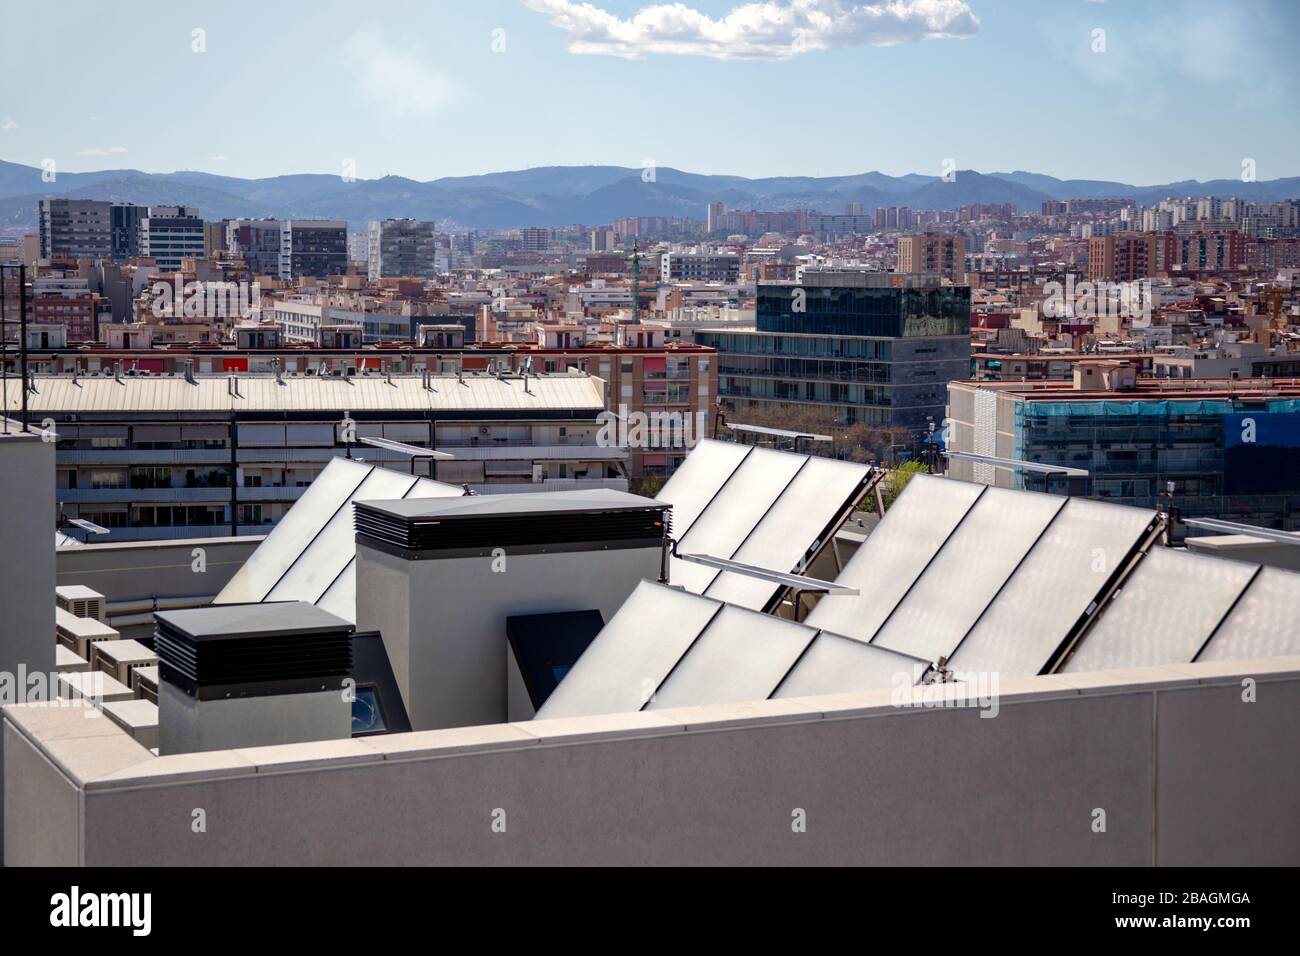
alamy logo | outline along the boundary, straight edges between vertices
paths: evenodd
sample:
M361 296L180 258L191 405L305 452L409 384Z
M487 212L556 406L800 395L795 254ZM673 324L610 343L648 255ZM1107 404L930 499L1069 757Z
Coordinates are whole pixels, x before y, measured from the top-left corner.
M697 411L693 417L689 412L629 411L626 405L620 405L618 412L604 411L597 416L600 427L595 440L598 447L655 448L692 448L700 438L705 437L708 415L706 411Z
M152 301L151 310L155 318L247 318L261 303L260 283L214 281L181 283L178 278L174 283L156 282L151 286Z
M68 893L58 893L51 897L50 925L54 927L130 927L136 937L149 936L151 929L151 893L82 893L75 884Z
M1067 275L1065 283L1053 281L1043 284L1042 316L1057 319L1093 319L1103 317L1112 317L1129 320L1132 328L1150 327L1152 308L1152 294L1150 280L1142 279L1129 282L1086 281L1076 284L1074 275Z

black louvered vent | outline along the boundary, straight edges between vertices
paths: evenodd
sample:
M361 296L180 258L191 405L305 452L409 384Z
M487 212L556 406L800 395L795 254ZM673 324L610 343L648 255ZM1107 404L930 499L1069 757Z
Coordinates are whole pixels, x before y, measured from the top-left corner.
M276 695L341 689L352 668L351 629L250 637L207 634L196 637L157 619L154 645L160 660L160 677L196 699L205 700Z
M606 543L644 541L646 546L658 546L664 535L668 512L663 506L612 510L570 511L454 517L405 517L358 502L355 506L355 528L360 540L366 543L415 552L466 551L571 545L590 542L595 549Z

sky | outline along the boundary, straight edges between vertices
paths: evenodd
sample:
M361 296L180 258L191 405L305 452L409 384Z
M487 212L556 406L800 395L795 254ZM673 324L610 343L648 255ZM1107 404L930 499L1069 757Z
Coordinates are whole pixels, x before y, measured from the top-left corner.
M547 165L667 166L703 174L830 176L865 172L941 174L945 168L1032 172L1146 185L1189 179L1239 178L1248 159L1260 180L1300 174L1300 124L1296 120L1298 0L892 0L867 4L838 0L684 0L676 5L620 0L365 0L224 0L220 3L185 0L68 0L20 5L9 0L0 33L0 159L33 165L51 157L65 171L129 168L162 173L184 169L246 177L340 172L350 160L359 179L394 174L420 180Z

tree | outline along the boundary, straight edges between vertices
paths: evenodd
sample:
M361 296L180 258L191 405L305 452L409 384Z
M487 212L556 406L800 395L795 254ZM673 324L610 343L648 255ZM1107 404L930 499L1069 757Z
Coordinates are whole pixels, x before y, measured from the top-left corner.
M915 475L925 473L927 469L923 461L914 459L906 462L894 469L886 480L887 484L883 492L884 505L887 509L897 498Z

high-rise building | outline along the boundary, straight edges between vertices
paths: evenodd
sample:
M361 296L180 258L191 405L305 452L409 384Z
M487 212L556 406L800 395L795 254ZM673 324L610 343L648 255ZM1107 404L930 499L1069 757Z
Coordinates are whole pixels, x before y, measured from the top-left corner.
M281 223L279 278L287 280L308 276L316 277L347 274L347 223L342 220L286 220Z
M1104 236L1095 236L1089 239L1088 252L1088 281L1132 281L1152 276L1157 270L1161 252L1162 236L1150 233L1122 232Z
M243 257L252 275L257 276L278 276L280 268L281 222L276 219L239 219L229 220L226 225L226 249Z
M932 273L957 281L963 279L965 274L965 239L961 234L938 233L923 233L899 237L897 245L897 272L911 274Z
M538 227L527 227L520 230L521 249L525 251L543 251L549 247L552 239L552 233L550 229Z
M809 407L844 425L863 424L918 435L931 421L942 422L948 380L969 377L970 288L940 284L938 277L807 269L798 283L758 284L756 330L713 329L695 332L695 343L718 349L718 397L741 416L747 407L762 410Z
M181 260L185 258L200 258L204 257L205 241L204 223L196 208L179 206L157 206L149 207L147 216L141 217L138 224L138 255L154 258L160 271L173 272L181 269Z
M706 231L712 233L723 228L722 223L722 218L726 213L726 207L725 203L719 202L708 203L706 210Z
M434 222L409 219L388 219L369 222L368 271L370 279L397 277L433 278L437 273L435 260L436 248Z
M110 210L111 234L111 257L121 262L139 254L139 224L141 219L148 215L148 207L131 204L112 204Z
M40 257L45 258L95 259L111 257L113 248L113 238L111 204L105 201L66 199L42 199L39 205Z

